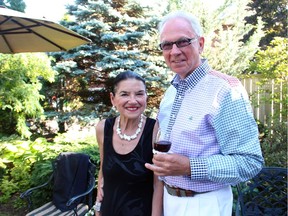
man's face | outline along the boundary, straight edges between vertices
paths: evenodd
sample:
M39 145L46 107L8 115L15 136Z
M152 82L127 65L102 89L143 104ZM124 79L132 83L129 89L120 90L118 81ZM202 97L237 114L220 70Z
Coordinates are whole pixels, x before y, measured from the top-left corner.
M166 63L170 68L173 71L179 75L183 79L196 69L201 63L201 57L200 55L203 49L204 45L204 37L198 37L194 32L189 23L185 20L181 18L175 18L170 20L165 23L162 31L160 37L160 43L180 41L178 40L192 39L190 44L184 47L178 48L174 43L172 48L167 50L163 50L163 55Z

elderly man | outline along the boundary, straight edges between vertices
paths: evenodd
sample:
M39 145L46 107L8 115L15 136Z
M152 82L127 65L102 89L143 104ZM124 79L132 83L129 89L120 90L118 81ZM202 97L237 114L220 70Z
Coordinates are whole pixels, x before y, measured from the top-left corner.
M153 164L146 164L147 168L151 170L163 180L165 185L163 201L164 207L164 216L231 216L233 199L231 186L255 176L261 169L263 165L263 159L258 138L258 129L252 113L250 103L246 92L238 79L211 69L207 60L200 57L205 43L200 24L194 16L181 12L175 12L166 16L159 25L160 45L166 63L175 75L161 102L158 115L161 131L172 143L169 154L155 154L153 160Z

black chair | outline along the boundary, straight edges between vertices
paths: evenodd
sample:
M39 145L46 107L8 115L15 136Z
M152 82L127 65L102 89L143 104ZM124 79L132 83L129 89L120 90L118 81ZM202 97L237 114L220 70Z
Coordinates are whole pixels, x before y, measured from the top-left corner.
M27 198L29 210L31 210L32 204L31 194L35 190L52 184L52 201L28 213L27 216L41 216L48 215L46 216L59 215L76 215L82 216L92 207L93 199L93 190L95 186L95 175L96 167L90 160L89 156L85 154L79 153L66 152L59 155L53 163L53 172L48 181L45 183L36 187L29 189L20 195L21 198Z
M287 169L278 167L264 167L258 175L248 181L240 183L236 186L238 194L238 200L236 208L236 216L242 215L243 216L287 216Z

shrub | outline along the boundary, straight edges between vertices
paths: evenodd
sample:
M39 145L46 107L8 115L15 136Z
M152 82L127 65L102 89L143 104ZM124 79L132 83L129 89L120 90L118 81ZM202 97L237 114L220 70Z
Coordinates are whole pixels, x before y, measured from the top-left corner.
M273 124L270 126L266 126L265 133L261 141L261 145L263 156L265 160L265 166L270 166L270 167L274 166L279 167L287 167L287 123L274 120Z
M24 200L19 199L20 194L30 188L41 184L47 181L52 172L52 161L58 156L60 152L79 152L88 154L93 162L98 166L97 169L98 170L100 158L98 148L95 137L94 131L93 129L93 134L86 134L82 131L77 132L73 131L73 135L71 135L72 132L65 134L61 134L54 138L54 142L49 142L43 138L38 138L34 141L21 139L19 136L4 137L0 137L0 204L4 204L9 202L13 204L16 209L27 205ZM46 189L33 192L33 201L34 207L40 206L50 199L51 195L48 186ZM16 197L16 199L11 200L11 197ZM96 171L96 180L98 174Z

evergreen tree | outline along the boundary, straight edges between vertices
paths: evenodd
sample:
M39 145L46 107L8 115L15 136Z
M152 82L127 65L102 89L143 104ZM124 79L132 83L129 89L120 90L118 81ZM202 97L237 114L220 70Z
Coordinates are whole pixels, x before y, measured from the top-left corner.
M156 47L158 43L156 28L158 20L151 8L141 5L137 1L121 0L96 0L92 1L82 0L76 0L74 5L67 6L68 11L66 19L60 23L64 25L86 37L90 38L92 42L64 53L53 54L56 60L55 69L59 72L58 81L62 80L63 85L58 85L66 88L54 91L67 107L78 102L78 108L84 103L88 104L91 103L97 105L96 110L100 116L106 111L109 111L111 107L109 96L110 87L112 87L111 80L120 72L126 70L131 70L136 72L143 76L147 81L149 97L148 107L150 111L159 106L159 95L162 95L163 89L166 83L167 75L162 58L159 64L160 52Z
M261 48L265 49L273 39L275 37L287 37L287 16L288 12L287 1L285 0L251 0L248 5L250 10L254 10L257 12L245 18L247 23L254 25L256 24L258 19L260 18L264 21L264 26L265 36L261 38L260 44ZM250 35L254 33L255 29L253 28L246 36L248 39Z
M18 11L23 12L25 11L26 5L24 1L22 0L0 0L0 6L2 5L13 10L17 10Z

